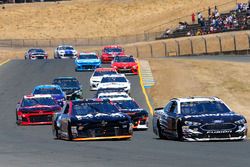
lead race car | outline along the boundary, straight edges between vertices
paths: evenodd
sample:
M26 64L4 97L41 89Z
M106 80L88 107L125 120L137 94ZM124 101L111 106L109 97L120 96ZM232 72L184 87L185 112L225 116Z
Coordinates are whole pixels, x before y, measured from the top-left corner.
M69 140L73 140L77 141L82 140L92 140L115 139L131 139L133 132L131 120L129 116L120 112L113 104L111 104L109 100L93 99L85 99L83 100L77 100L68 102L63 109L61 113L54 115L53 119L53 123L52 127L55 138Z
M33 60L42 59L48 59L48 56L47 51L46 53L43 49L37 48L32 48L30 49L26 52L25 53L24 58L27 59Z
M101 57L102 63L107 63L111 62L114 58L114 57L119 56L124 56L125 54L124 55L124 50L121 46L115 45L109 45L111 46L106 46L103 48Z
M87 52L85 53L80 53L78 57L75 60L75 71L82 71L89 70L93 70L100 67L101 65L101 61L98 57L96 53L92 52L87 53Z
M177 98L171 99L169 103L163 108L156 109L153 118L153 132L161 138L173 138L181 140L194 141L222 140L242 140L246 138L247 134L247 122L244 116L237 114L230 109L222 100L216 97L190 97L186 98Z
M16 123L19 125L37 125L52 124L52 117L55 112L60 112L61 108L52 97L51 95L26 95L18 102L16 110Z
M133 74L137 75L138 73L138 64L133 56L116 56L112 62L111 63L111 67L116 69L119 73Z

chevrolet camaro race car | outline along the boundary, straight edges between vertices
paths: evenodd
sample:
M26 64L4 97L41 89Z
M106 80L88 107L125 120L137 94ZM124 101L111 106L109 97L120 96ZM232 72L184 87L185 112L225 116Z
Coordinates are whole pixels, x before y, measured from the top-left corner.
M114 68L120 73L134 74L138 74L138 65L136 61L133 56L116 56L112 62L111 65L112 68Z
M75 71L76 71L93 70L100 67L101 65L101 61L96 54L97 53L92 52L90 53L80 53L78 57L75 60Z
M116 70L112 68L97 68L93 73L90 79L90 89L93 90L97 90L97 87L101 80L103 75L107 75L118 74Z
M57 59L63 59L76 58L77 56L77 52L72 46L68 45L63 45L59 46L55 49L54 54L54 58Z
M124 74L118 74L114 75L104 75L101 80L101 81L98 86L97 89L97 90L100 89L117 88L121 88L124 89L125 92L130 93L130 91L131 85L129 81L125 76Z
M61 114L54 115L53 119L53 123L52 127L55 138L67 140L91 140L114 139L131 139L133 132L132 125L130 117L126 114L121 113L113 104L111 104L109 100L91 99L85 99L83 100L77 100L68 102L63 109Z
M133 125L133 129L142 130L147 130L148 128L148 120L149 120L148 116L148 112L140 107L134 99L130 98L131 99L124 99L112 100L112 101L117 107L120 111L124 113L129 115L131 117Z
M37 48L32 48L30 49L25 53L24 58L27 59L33 60L40 59L48 59L48 55L43 49Z
M155 109L155 113L153 117L153 132L161 138L173 138L181 140L194 141L222 140L242 140L246 138L247 134L247 123L245 118L241 115L237 114L230 109L222 100L216 97L191 97L187 98L175 98L170 101L164 108Z
M16 112L16 123L19 125L35 125L52 124L52 117L55 112L60 112L61 108L57 103L52 97L51 95L37 95L31 96L33 95L28 95L23 97L17 105Z
M117 45L112 45L110 46L105 46L102 51L101 59L103 63L107 63L111 62L114 58L114 57L119 56L123 56L124 54L124 49L121 47Z
M83 97L82 87L77 79L78 78L72 77L57 77L59 78L55 78L52 83L54 85L59 85L63 91L65 93L68 100L82 99Z
M38 95L49 94L57 101L60 106L63 106L66 100L66 95L62 90L60 86L56 85L40 85L35 87L32 93L34 95Z

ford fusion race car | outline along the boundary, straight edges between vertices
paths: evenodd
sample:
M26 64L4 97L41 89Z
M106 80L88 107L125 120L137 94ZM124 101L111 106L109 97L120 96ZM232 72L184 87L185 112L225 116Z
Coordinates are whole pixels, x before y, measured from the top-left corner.
M103 63L107 63L111 62L114 58L116 56L123 56L124 54L124 49L121 47L117 45L112 45L110 46L105 46L103 50L102 51L101 59Z
M107 75L118 74L116 70L112 68L97 68L93 73L90 79L90 89L93 90L97 90L97 87L102 78L103 75Z
M77 52L72 46L68 45L63 45L59 46L55 49L54 54L54 58L57 59L63 59L76 58L77 56Z
M222 100L216 97L191 97L187 98L175 98L170 101L164 108L155 109L155 113L153 117L153 132L161 138L175 138L180 140L195 141L220 140L241 140L246 138L247 134L247 123L245 118L241 115L237 114L230 109Z
M35 60L38 59L48 59L48 55L43 49L37 48L32 48L30 49L25 53L24 58L27 59Z
M112 101L117 107L120 111L124 113L129 115L130 116L132 120L133 126L134 129L143 130L149 129L148 128L148 112L140 107L135 100L131 98L131 99L112 100Z
M90 53L80 53L78 57L75 60L75 71L76 71L93 70L100 67L101 65L101 60L97 57L96 53L92 52Z
M133 57L134 56L116 56L112 62L111 65L111 67L116 69L119 73L127 73L138 74L138 65L136 61Z
M133 130L131 121L130 117L126 114L121 113L113 104L111 104L109 100L93 99L88 100L87 98L83 100L77 100L68 102L63 109L61 114L54 115L53 120L53 126L52 124L53 133L56 138L68 140L91 140L114 139L128 139L132 137Z
M124 74L118 74L114 75L104 75L101 80L97 88L97 90L100 89L116 88L120 88L124 89L125 92L130 93L130 89L131 85L129 81L125 76Z
M83 97L82 87L77 79L78 78L72 77L57 77L59 78L55 78L52 83L54 85L59 85L63 91L64 91L66 95L68 100L72 100L84 98Z
M26 97L25 95L17 105L16 112L16 123L19 125L35 125L48 124L52 124L52 117L55 112L60 112L61 108L57 103L52 97L51 95L37 95L31 96L33 95L27 95Z
M60 106L63 106L66 100L66 96L64 92L62 90L60 86L56 85L40 85L35 87L32 93L34 95L38 95L49 94L57 101Z

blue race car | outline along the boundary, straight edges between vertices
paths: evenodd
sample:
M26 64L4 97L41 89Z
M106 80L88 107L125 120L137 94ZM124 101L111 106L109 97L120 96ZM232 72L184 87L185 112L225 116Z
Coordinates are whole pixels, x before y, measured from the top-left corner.
M75 71L82 71L89 70L93 70L100 67L101 65L101 61L96 54L96 53L91 52L89 53L80 53L78 57L78 58L75 59Z
M66 96L64 92L62 90L60 86L56 85L40 85L35 87L32 93L33 95L48 94L52 96L58 103L60 106L64 106L64 104L66 100Z

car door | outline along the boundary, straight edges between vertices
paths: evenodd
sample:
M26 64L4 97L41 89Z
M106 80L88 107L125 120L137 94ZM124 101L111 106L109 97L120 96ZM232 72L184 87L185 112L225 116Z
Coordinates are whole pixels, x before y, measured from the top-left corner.
M170 101L164 108L163 112L164 110L164 112L161 113L160 122L161 127L163 131L167 132L168 128L168 112L170 108L172 105L172 101Z
M176 122L178 107L178 103L176 101L172 101L172 104L170 108L167 113L167 129L168 127L167 131L170 133L174 135L176 131Z
M69 111L69 104L67 103L64 109L62 114L59 116L58 120L58 124L60 128L61 131L63 132L67 132L68 128Z

